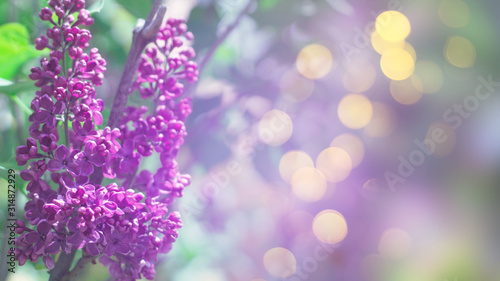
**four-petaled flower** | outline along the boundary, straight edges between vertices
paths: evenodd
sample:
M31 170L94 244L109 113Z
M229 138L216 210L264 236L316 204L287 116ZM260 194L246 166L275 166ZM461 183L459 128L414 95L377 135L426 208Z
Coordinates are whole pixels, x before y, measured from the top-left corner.
M105 162L105 157L96 151L97 144L93 141L87 141L84 147L84 150L75 154L75 162L80 168L80 176L88 176L94 172L94 166L99 167L103 166Z
M80 168L77 164L75 160L75 156L80 152L76 150L71 152L65 145L61 145L55 149L54 154L54 158L48 161L48 168L51 172L62 170L60 169L65 169L69 172L74 176L80 175Z
M32 117L34 121L42 123L45 122L51 126L55 126L56 122L56 116L63 113L65 109L65 105L62 101L58 101L54 104L53 100L47 95L43 95L40 99L39 103L34 104L35 111Z

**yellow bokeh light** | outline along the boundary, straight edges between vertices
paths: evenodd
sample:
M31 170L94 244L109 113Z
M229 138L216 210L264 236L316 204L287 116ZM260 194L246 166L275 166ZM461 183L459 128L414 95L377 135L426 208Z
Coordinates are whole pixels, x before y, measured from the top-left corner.
M441 70L438 65L431 61L420 61L415 64L415 68L414 73L411 77L412 85L421 92L426 93L435 93L442 89L443 83L443 74Z
M300 169L306 167L314 167L314 163L310 156L306 153L301 151L294 150L286 153L281 157L279 165L279 171L281 176L284 181L289 183L294 173Z
M278 146L286 142L290 137L293 131L293 123L290 117L284 112L279 110L273 109L264 114L259 123L259 138L265 143L272 146Z
M304 77L295 69L291 69L283 74L280 81L280 91L284 98L289 101L296 102L300 102L306 100L313 93L315 85L314 86L314 81Z
M470 13L469 9L467 5L464 1L460 0L441 0L439 7L439 16L442 22L446 25L450 27L456 28L460 28L465 26L469 23L470 19Z
M349 155L352 161L353 168L358 166L362 161L364 157L365 151L363 143L361 139L355 135L347 133L345 133L338 136L331 142L330 147L337 147L342 149L346 151Z
M409 21L405 15L398 11L390 10L382 13L376 18L376 22L375 26L376 30L380 35L384 39L391 42L396 42L405 40L408 35L409 35L411 30L411 26Z
M387 77L393 80L403 80L411 76L414 70L414 66L415 62L412 55L408 51L404 49L397 48L393 48L388 50L383 53L381 57L380 64L382 71Z
M398 81L391 81L390 86L390 91L393 98L400 104L409 105L417 103L422 97L423 94L421 90L422 86L420 82L416 79L412 80L409 78L404 80ZM415 87L416 84L419 87Z
M336 147L329 147L322 151L318 156L316 160L316 166L318 170L322 172L328 182L338 182L342 181L348 177L352 169L352 161L350 155L344 150L340 148Z
M371 88L375 81L376 77L376 70L370 62L366 61L356 61L348 65L345 73L343 77L343 84L346 90L356 93L364 92Z
M375 102L373 105L373 116L369 124L365 128L365 132L368 136L373 137L385 137L389 135L395 130L396 124L397 116L395 112L391 107L384 103L379 102Z
M463 37L459 36L453 36L448 38L444 48L444 53L446 58L449 63L457 67L462 68L468 68L474 65L476 58L476 50L473 43L467 39Z
M388 41L381 37L381 36L376 30L372 33L371 38L371 42L372 46L377 53L382 54L386 51L393 48L404 48L406 44L407 43L403 40L394 42Z
M269 250L264 254L263 258L263 262L265 267L269 274L279 278L284 278L288 277L292 275L296 272L296 268L297 264L294 254L286 248L276 247Z
M322 78L328 74L331 70L334 63L332 55L330 51L325 47L319 44L312 44L303 48L299 53L296 60L296 66L298 71L305 77L311 79L318 79Z
M416 52L414 48L410 43L406 42L405 43L403 47L403 49L409 53L412 57L414 61L415 62L417 58Z
M324 196L326 192L327 185L325 177L320 170L312 167L305 167L300 169L294 173L291 179L291 183L292 189L295 195L302 200L308 202L312 202L320 200Z
M349 94L343 97L338 106L338 116L341 122L347 127L353 129L357 129L362 128L367 125L370 121L372 117L373 110L372 105L369 99L363 95L359 94Z
M389 228L383 233L379 242L378 247L379 252L384 258L391 259L400 259L408 255L412 245L412 239L410 235L405 231L399 228Z
M347 224L343 215L336 211L328 209L320 212L315 217L313 221L313 232L315 235L321 242L329 244L335 244L341 242L347 236L348 230Z

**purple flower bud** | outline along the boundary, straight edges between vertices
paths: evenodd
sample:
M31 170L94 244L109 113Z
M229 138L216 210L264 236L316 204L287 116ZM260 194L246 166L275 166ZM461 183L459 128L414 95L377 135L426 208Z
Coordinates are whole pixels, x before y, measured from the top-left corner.
M53 13L51 9L47 7L44 7L39 14L40 19L44 21L47 21L51 19Z
M48 45L49 41L47 37L45 35L41 35L40 37L35 40L35 47L37 50L41 50L45 49Z

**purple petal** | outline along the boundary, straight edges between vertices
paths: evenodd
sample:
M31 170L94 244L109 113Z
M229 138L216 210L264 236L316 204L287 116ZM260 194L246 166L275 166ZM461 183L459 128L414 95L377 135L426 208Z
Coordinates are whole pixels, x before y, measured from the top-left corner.
M62 173L60 179L60 183L64 185L64 186L68 188L72 188L75 187L75 184L73 180L68 173Z
M20 266L24 265L26 263L27 259L26 255L22 254L21 253L18 257L18 262Z
M134 150L134 144L133 140L127 139L123 145L122 147L125 154L132 154L132 153Z
M87 176L77 176L75 179L77 185L83 185L87 183L89 179L88 178Z
M62 161L63 160L68 156L70 151L69 150L65 145L61 145L55 150L54 154L56 158Z
M76 176L80 175L80 168L82 168L78 166L73 164L70 164L66 166L67 171L68 171L74 175Z
M63 102L59 101L57 101L55 105L55 109L54 110L55 114L60 114L64 111L65 107L65 104Z
M83 126L83 130L87 131L85 132L90 132L94 129L94 125L93 125L92 121L88 120L90 121L86 121Z
M115 262L109 267L109 271L112 276L116 278L117 277L121 276L123 272L123 270L119 262Z
M29 171L24 170L22 171L21 171L20 175L22 179L26 181L30 181L34 179L35 179L35 178L31 172Z
M46 190L45 191L49 189L49 188L48 184L44 181L43 180L39 180L39 185L42 190Z
M99 154L93 154L93 155L89 157L90 162L97 166L97 167L101 167L105 162L105 157L103 155Z
M60 248L60 243L57 241L52 241L45 249L45 253L50 254L57 254L59 252Z
M113 260L108 257L109 256L104 255L99 258L99 262L103 264L103 265L107 267L111 265L113 262Z
M94 170L94 167L90 162L84 161L81 166L80 175L82 176L86 176L92 174Z
M111 201L106 201L108 202L104 203L104 207L106 207L108 209L113 211L117 209L117 205L116 203Z
M40 221L37 226L37 230L40 234L45 235L51 230L51 225L48 223L44 221Z
M83 133L82 131L82 127L80 122L76 121L74 121L72 125L73 131L78 135L82 134Z
M77 246L78 249L83 247L83 237L81 233L79 232L77 232L67 238L67 242L68 244L73 246Z
M41 240L40 236L38 232L33 231L31 232L30 232L25 235L25 239L28 244L32 244L40 240Z
M35 120L39 122L43 122L47 120L51 114L50 113L50 112L43 110L37 112L35 112L34 115L33 114Z
M115 244L111 243L109 243L104 250L105 254L111 257L114 253L116 248Z
M97 146L95 142L93 141L88 141L85 145L84 150L84 154L87 155L87 156L92 154L96 146Z
M130 247L128 245L121 243L116 246L116 252L124 254L126 254L130 251Z
M129 173L132 169L132 164L130 160L124 160L120 162L119 167L122 173Z
M57 171L62 169L63 167L62 161L56 159L50 159L47 165L48 169L48 170L54 172L52 171Z
M45 264L48 269L53 269L54 267L54 262L51 256L49 255L45 255L43 258L43 260Z
M78 217L74 217L70 219L67 224L68 229L70 232L74 232L78 231L78 225L80 221L80 218Z
M53 107L53 102L51 98L47 95L44 95L40 100L40 106L48 110L48 111L52 111Z
M93 256L96 256L100 254L100 252L98 248L95 243L88 243L86 247L87 253Z
M39 240L35 243L34 248L35 253L40 254L43 252L44 248L44 246L45 242L41 239Z
M103 121L103 117L100 112L96 111L93 112L93 117L96 125L101 125Z
M46 212L50 214L55 214L59 211L60 207L58 205L54 204L45 204L44 207L43 207Z

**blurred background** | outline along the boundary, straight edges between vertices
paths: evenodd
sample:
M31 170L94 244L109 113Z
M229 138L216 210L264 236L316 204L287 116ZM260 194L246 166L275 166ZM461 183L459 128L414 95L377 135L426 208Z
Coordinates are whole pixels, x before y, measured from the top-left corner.
M173 250L158 263L156 280L191 281L335 280L402 281L451 281L500 280L500 133L499 2L493 0L212 0L166 0L168 17L184 18L195 36L194 45L202 72L199 82L186 93L193 97L193 112L187 123L188 135L178 157L181 172L191 174L192 183L174 209L181 212L184 224ZM28 136L27 110L35 90L27 75L43 53L35 51L31 43L45 29L37 14L44 0L1 0L0 8L0 167L16 169L14 151ZM108 62L105 84L96 90L106 105L110 105L123 69L137 18L146 17L152 4L150 0L89 0L87 5L95 10L91 46L97 47ZM43 262L17 267L17 272L6 276L7 280L48 280ZM88 266L78 280L109 280L107 269L99 264ZM19 39L17 49L6 44L6 23L17 23L14 33ZM7 193L0 192L0 217L6 218ZM17 217L23 217L24 194L17 194ZM7 186L5 179L7 172L2 170L1 187ZM139 95L132 95L130 102L140 101Z

